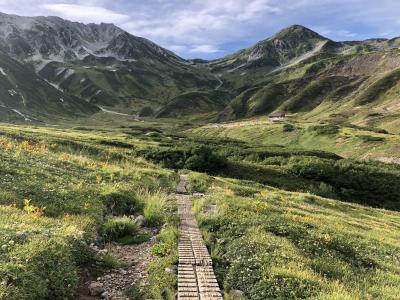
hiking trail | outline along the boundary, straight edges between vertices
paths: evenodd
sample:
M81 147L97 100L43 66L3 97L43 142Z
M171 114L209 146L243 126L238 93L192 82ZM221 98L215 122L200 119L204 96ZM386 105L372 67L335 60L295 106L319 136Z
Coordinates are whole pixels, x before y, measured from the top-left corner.
M178 276L178 300L192 300L196 299L203 300L223 300L221 292L213 270L212 260L206 247L192 209L192 200L190 195L188 195L186 187L188 183L187 176L181 175L179 183L177 187L177 193L176 197L178 206L178 213L181 220L180 228L179 253Z

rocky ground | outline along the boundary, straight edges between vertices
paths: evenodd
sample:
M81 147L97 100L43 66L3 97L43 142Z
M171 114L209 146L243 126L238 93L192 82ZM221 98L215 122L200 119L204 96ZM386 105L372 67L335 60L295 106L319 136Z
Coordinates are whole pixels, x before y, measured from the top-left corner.
M132 285L143 281L147 276L147 268L149 264L154 258L150 250L151 247L154 243L154 237L150 241L137 245L120 245L110 244L106 249L126 267L106 271L103 276L90 280L89 278L85 284L86 288L81 288L78 296L77 297L78 300L100 299L115 300L123 300L130 299L125 296L124 291Z

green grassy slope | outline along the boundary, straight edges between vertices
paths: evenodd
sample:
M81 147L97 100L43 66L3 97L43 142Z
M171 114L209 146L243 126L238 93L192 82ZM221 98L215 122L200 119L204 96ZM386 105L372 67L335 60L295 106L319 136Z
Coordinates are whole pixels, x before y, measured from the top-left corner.
M244 299L369 299L397 299L400 286L399 268L400 238L398 231L400 214L340 202L307 194L289 193L261 186L255 186L248 182L221 178L190 176L192 184L200 186L202 182L209 195L195 201L197 216L211 252L219 282L227 293L231 290L240 290L244 292Z
M58 118L74 118L96 112L98 109L94 106L81 99L62 92L48 83L37 75L31 68L16 61L5 55L0 53L0 67L3 69L0 73L0 107L1 113L4 117L3 121L19 121L23 122L29 119L43 121ZM22 112L19 115L15 110Z
M2 181L0 192L0 299L56 299L71 296L79 278L78 267L102 266L103 261L91 253L87 245L96 241L96 233L110 217L110 213L122 209L124 214L150 213L157 207L155 222L169 224L159 237L156 249L165 249L150 267L149 286L142 288L143 299L161 299L162 294L175 295L176 277L164 270L177 263L175 217L173 207L164 207L167 193L174 190L178 177L174 171L165 167L199 169L219 176L212 177L204 173L190 173L190 190L207 192L206 197L196 200L196 211L214 260L219 281L226 291L240 288L248 299L282 298L337 299L364 299L371 296L377 299L394 299L399 286L399 240L397 226L400 217L398 211L399 171L398 166L342 159L333 153L293 149L289 147L269 146L223 138L218 131L213 131L213 137L208 139L199 137L201 129L192 137L179 133L181 129L174 124L155 122L123 125L111 122L106 130L97 123L72 129L0 125L0 170ZM351 133L364 135L363 140L394 137L357 128L309 127L305 131L312 136L321 136L319 141L330 140L326 135ZM392 211L378 209L371 206L386 207ZM132 292L131 299L137 299L138 293ZM281 130L283 124L273 124Z
M79 268L84 267L100 271L105 262L91 250L88 245L93 242L98 242L97 233L111 213L110 209L125 208L124 214L144 213L141 209L151 197L153 202L165 197L165 191L173 190L176 179L172 172L158 167L132 155L134 147L146 144L120 132L77 130L62 130L33 127L22 127L0 125L0 172L2 180L0 191L0 300L22 299L59 299L72 297L79 278ZM163 279L164 285L156 278L160 293L166 288L174 288L174 275L166 275ZM154 264L152 273L158 276L165 268L161 261ZM147 210L148 217L153 213L160 215L158 209L165 210L164 203ZM155 217L153 221L163 223L167 213L159 217ZM167 255L166 260L174 262L175 252L171 250L172 257ZM148 297L157 297L154 293Z
M239 122L227 127L213 127L208 126L196 128L189 131L190 136L207 137L215 137L236 139L262 145L278 145L296 149L323 150L332 152L345 157L361 158L366 159L391 158L399 158L400 144L400 137L396 134L389 134L374 132L377 129L372 128L349 126L339 126L332 132L317 131L314 126L324 128L335 127L335 125L321 125L313 123L293 122L287 122L294 127L289 130L285 129L285 123L265 124L257 125L257 118L253 121L249 121L250 125Z
M256 69L247 71L244 75L227 74L224 78L225 88L231 87L238 96L230 102L231 114L224 119L231 119L261 115L265 115L275 111L283 111L295 113L301 113L308 119L318 121L336 120L335 115L342 115L340 122L350 122L361 124L373 124L376 119L382 127L390 128L391 119L399 114L398 102L398 68L400 67L397 49L384 53L373 52L354 55L345 54L323 59L315 57L286 69L271 73L262 72Z
M118 107L123 110L129 109L137 113L144 104L154 108L168 100L184 92L200 90L208 90L214 88L218 83L213 75L183 62L178 63L167 60L163 62L145 58L138 61L121 61L111 58L86 58L82 61L71 61L67 64L54 62L48 64L38 73L42 76L55 83L68 93L78 96L94 104L112 107Z
M211 112L219 111L225 108L229 101L231 96L228 92L216 90L208 92L191 92L180 95L170 100L157 111L156 114L157 117L169 117L189 115L206 113Z

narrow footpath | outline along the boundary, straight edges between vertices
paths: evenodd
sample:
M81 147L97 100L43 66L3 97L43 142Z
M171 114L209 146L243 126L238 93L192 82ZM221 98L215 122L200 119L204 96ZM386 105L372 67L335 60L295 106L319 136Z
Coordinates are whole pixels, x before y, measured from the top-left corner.
M221 292L213 270L212 260L206 247L192 209L192 201L191 196L187 194L186 188L188 181L186 176L182 175L177 189L178 195L176 195L178 206L178 211L181 221L180 229L179 252L178 277L178 300L223 300Z

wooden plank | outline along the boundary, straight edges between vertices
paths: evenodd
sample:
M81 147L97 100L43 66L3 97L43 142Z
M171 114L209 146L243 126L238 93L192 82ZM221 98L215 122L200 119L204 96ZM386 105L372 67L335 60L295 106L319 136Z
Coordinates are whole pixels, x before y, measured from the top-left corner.
M181 219L180 232L181 236L179 241L178 250L179 254L178 277L178 300L223 300L221 292L212 267L212 260L202 237L201 232L195 219L195 215L192 211L192 201L189 195L178 195L178 213Z

